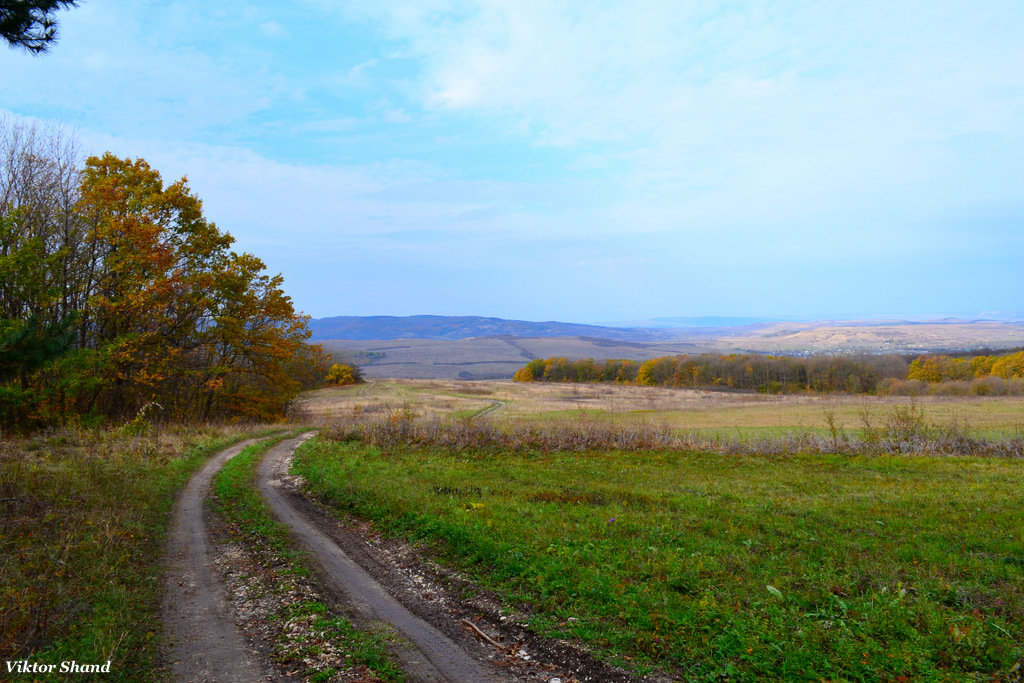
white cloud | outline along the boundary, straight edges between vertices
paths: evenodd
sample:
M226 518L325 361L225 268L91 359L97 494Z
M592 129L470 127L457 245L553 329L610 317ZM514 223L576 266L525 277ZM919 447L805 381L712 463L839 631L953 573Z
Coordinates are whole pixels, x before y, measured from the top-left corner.
M267 37L276 39L290 37L290 33L281 23L274 21L266 21L259 25L260 32Z
M930 177L939 172L926 145L977 132L991 132L1021 143L1019 121L1024 119L1024 100L1009 94L1024 89L1024 47L1007 27L1024 22L1024 4L999 2L979 6L956 2L860 3L845 5L765 1L725 5L709 2L650 1L638 4L541 0L397 0L349 7L350 16L370 20L423 61L420 101L424 107L471 112L490 117L540 144L568 146L607 145L606 149L588 153L593 164L601 154L631 159L629 183L665 182L692 188L690 168L703 167L706 183L734 193L761 186L802 198L801 185L820 187L822 195L854 185L883 185L899 179Z

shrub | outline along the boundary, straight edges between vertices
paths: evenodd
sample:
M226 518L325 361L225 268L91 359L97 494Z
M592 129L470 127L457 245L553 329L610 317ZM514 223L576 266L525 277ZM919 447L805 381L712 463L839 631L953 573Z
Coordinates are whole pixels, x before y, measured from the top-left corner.
M880 382L877 389L877 393L881 395L898 396L921 396L927 393L927 386L926 382L919 380L903 380L892 378L886 378Z
M1000 396L1006 394L1006 382L1001 377L993 376L979 377L971 381L969 388L969 394L979 396Z
M532 382L534 378L531 368L528 364L515 372L513 376L513 380L519 382Z
M966 396L970 394L971 390L971 383L963 380L951 380L933 384L929 389L930 395L945 396Z
M355 368L346 364L334 363L331 367L325 379L330 384L341 386L356 384L362 381L359 371Z

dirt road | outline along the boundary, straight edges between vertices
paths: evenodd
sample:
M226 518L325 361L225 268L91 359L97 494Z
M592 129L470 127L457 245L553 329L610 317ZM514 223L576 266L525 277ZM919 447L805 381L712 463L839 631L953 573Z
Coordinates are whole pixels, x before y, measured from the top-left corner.
M207 495L212 477L230 459L255 441L250 439L224 450L208 462L191 480L183 491L175 508L173 525L167 551L169 569L165 579L165 596L163 610L164 636L173 679L177 681L238 682L250 683L278 679L273 670L262 662L237 629L221 583L212 565L208 538L203 519L203 502Z
M297 438L283 441L269 451L260 465L256 484L276 516L291 528L294 536L310 550L330 588L344 596L348 605L369 622L384 622L408 640L396 653L411 681L485 682L512 680L472 657L443 633L406 609L361 567L348 557L337 544L303 513L298 510L280 490L282 478L286 475L289 457L303 440L313 433L309 433Z
M293 452L312 432L281 442L269 450L259 466L256 485L275 515L285 523L319 566L321 589L364 626L384 626L398 636L391 650L411 682L563 681L567 680L621 682L636 680L624 672L602 663L568 643L541 638L500 613L500 605L484 594L468 600L453 576L432 576L432 571L405 556L408 549L373 551L359 532L340 531L337 520L329 519L303 495L298 479L287 474ZM203 504L215 473L254 440L226 449L206 464L184 489L176 507L168 549L168 568L163 609L165 656L173 681L246 682L293 680L255 650L236 627L236 616L213 560L215 555L203 517ZM423 609L429 594L434 608Z

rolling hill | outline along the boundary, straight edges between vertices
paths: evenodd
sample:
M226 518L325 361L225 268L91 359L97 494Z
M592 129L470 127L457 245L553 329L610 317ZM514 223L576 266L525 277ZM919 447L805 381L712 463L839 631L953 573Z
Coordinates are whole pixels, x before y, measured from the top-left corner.
M623 328L556 322L534 322L475 316L453 316L417 315L404 317L388 316L342 316L314 319L309 322L313 341L333 339L362 340L419 339L459 340L477 337L507 336L514 337L565 337L584 336L631 341L650 341L672 338L674 331L638 328Z
M609 327L557 322L533 322L471 316L454 317L425 315L404 317L385 316L324 318L311 321L313 340L331 352L359 364L368 377L475 379L507 378L534 357L647 359L666 355L713 352L745 352L794 355L877 353L921 354L930 352L1024 347L1024 323L992 320L759 322L743 318L743 324L719 327L690 325L674 327Z

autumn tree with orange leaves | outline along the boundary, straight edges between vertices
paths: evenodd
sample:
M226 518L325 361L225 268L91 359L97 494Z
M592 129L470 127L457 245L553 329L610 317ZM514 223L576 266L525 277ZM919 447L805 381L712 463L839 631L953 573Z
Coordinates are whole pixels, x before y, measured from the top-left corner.
M30 221L43 192L7 193L8 199L0 204L0 278L4 293L0 300L0 413L7 421L48 422L70 412L123 418L155 403L164 417L203 419L233 415L257 419L279 416L290 398L324 376L327 365L321 349L308 346L307 318L298 314L282 288L282 277L268 275L261 259L231 250L234 239L203 217L201 201L191 193L185 178L165 186L159 173L142 160L122 159L110 154L89 158L69 191L75 199L47 220ZM49 355L30 357L16 343L30 332L53 338ZM5 155L7 170L16 170L19 154L41 159L37 146L19 143ZM61 305L61 291L74 295ZM0 198L6 191L0 180Z

